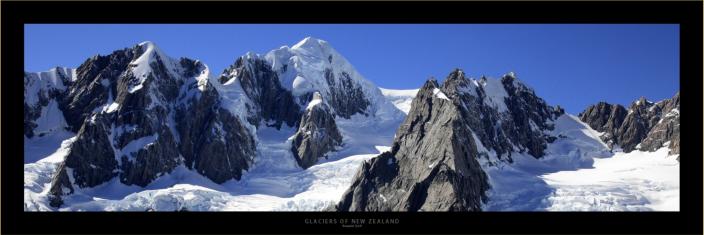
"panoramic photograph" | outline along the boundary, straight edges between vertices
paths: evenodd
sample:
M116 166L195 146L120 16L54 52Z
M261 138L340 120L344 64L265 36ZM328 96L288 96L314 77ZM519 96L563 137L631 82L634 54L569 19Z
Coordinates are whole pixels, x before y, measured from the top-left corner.
M396 212L569 211L680 211L680 33L678 24L24 24L24 211L338 211Z

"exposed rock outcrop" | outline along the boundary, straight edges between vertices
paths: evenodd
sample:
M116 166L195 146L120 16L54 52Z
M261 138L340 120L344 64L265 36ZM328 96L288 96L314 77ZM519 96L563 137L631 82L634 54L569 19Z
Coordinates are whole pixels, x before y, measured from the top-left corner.
M220 96L210 83L208 68L200 62L184 58L177 60L166 57L153 43L147 42L132 48L117 51L107 56L96 56L88 60L77 69L77 80L67 90L62 109L67 118L72 118L71 125L78 128L76 139L70 146L70 151L54 178L49 193L52 206L61 205L61 197L74 192L76 187L83 188L93 187L117 177L123 184L146 186L159 176L169 173L181 163L218 183L231 179L240 179L243 170L248 169L254 155L255 145L253 136L235 115L220 106Z
M276 128L280 128L282 123L292 126L296 126L301 116L301 108L295 101L293 95L281 85L278 75L264 59L260 58L256 55L250 53L245 56L238 58L234 64L224 71L223 75L219 78L221 83L225 83L233 79L237 79L248 98L253 101L254 105L252 113L248 118L253 125L259 125L261 121L271 122Z
M664 146L669 147L671 155L679 154L680 147L680 116L679 112L680 106L680 96L679 91L673 98L661 101L652 106L649 110L651 114L650 124L652 127L641 143L640 149L646 151L654 151Z
M336 74L330 69L325 69L325 78L330 89L331 104L335 111L336 115L345 118L349 118L353 115L358 113L366 115L370 115L366 111L371 102L367 100L361 86L355 83L347 72L343 71Z
M481 211L481 203L486 200L485 191L490 188L486 175L479 163L479 158L486 158L486 162L497 161L512 162L511 152L525 152L536 158L543 157L546 145L557 138L546 133L555 128L551 122L564 113L563 109L550 107L529 88L516 79L514 74L507 74L499 80L484 78L476 80L466 78L463 71L457 69L450 74L441 86L434 80L430 80L418 91L407 117L397 132L391 152L384 153L364 164L335 210L346 211ZM478 153L479 144L483 147L482 153L488 151L495 153L493 157Z
M579 115L581 120L597 131L605 133L600 138L612 148L615 143L619 143L619 140L617 139L619 130L622 125L628 111L623 106L616 104L609 104L605 102L600 102L597 104L589 107Z
M643 97L635 102L627 109L618 104L614 105L603 102L593 105L589 107L579 115L580 119L594 129L604 133L601 137L611 147L617 146L628 152L635 150L650 151L654 151L665 146L670 148L670 154L679 154L679 91L674 97L655 103L648 101Z
M537 96L533 90L518 80L513 73L505 75L499 80L491 79L484 77L478 80L471 80L466 78L462 70L457 69L450 74L442 85L442 91L450 97L458 99L458 104L463 107L460 111L463 115L466 123L484 145L489 149L494 149L499 157L512 162L511 153L515 151L528 153L537 158L542 157L547 144L555 139L543 132L546 130L551 130L555 127L550 123L565 112L560 108L554 108L546 104L544 100Z
M292 151L299 165L305 169L311 166L317 162L319 158L324 157L327 152L334 151L336 147L342 145L342 137L336 125L334 117L330 109L318 92L315 92L301 120L299 128L293 138L292 145Z
M434 93L439 87L435 80L430 80L421 88L413 102L412 107L407 118L399 129L391 152L387 152L365 163L353 181L351 188L346 192L336 209L340 211L478 211L482 200L486 198L484 193L489 187L485 174L477 161L477 152L471 131L466 124L458 107L453 101L437 97Z
M250 53L241 57L218 78L212 77L208 68L202 62L185 58L175 59L168 57L151 42L145 42L133 47L115 51L108 55L91 57L75 70L58 70L48 76L25 74L25 91L36 83L38 88L25 95L25 134L28 138L40 134L37 129L47 129L36 124L48 107L54 107L56 113L66 117L65 124L57 124L55 128L66 128L78 134L69 149L69 153L54 177L49 194L53 206L61 205L62 196L73 193L78 188L94 187L116 178L122 183L129 185L146 186L160 176L169 173L181 164L220 184L231 179L240 180L243 171L250 169L255 154L256 128L262 124L281 128L282 124L299 127L292 149L300 165L306 169L342 143L342 137L335 124L335 117L349 118L354 114L373 115L402 115L401 111L394 108L374 85L362 78L350 64L324 41L308 38L290 48L284 47L261 56ZM314 96L314 92L323 93L322 103L306 110L302 108ZM48 80L53 85L44 87Z

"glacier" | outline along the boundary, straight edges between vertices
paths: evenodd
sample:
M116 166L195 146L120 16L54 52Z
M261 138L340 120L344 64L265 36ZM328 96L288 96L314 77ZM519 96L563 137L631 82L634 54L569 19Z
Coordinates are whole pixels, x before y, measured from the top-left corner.
M360 85L365 96L370 99L368 115L357 113L348 118L336 117L335 121L343 137L343 145L308 169L299 167L291 152L291 143L297 128L285 125L279 129L263 125L245 125L256 137L256 156L252 166L239 181L233 179L219 185L197 172L180 165L170 173L162 175L145 187L125 185L114 179L92 188L81 189L66 199L59 211L298 211L319 211L337 203L348 188L362 163L389 150L397 129L405 117L418 90L397 90L378 87L366 79L342 56L325 41L309 37L291 47L285 46L262 55L247 53L246 57L262 57L277 71L283 87L298 96L317 90L329 98L332 91L324 84L327 65L335 72L348 74L350 79ZM548 145L544 157L537 159L530 155L514 152L512 164L499 160L495 151L485 148L477 136L473 136L479 151L489 157L479 159L483 169L487 173L492 189L488 192L489 200L481 209L490 211L679 211L679 168L678 155L670 156L666 147L654 152L635 151L628 153L610 149L599 137L604 134L594 130L573 115L565 114L554 121L555 127L550 134L563 137ZM49 206L47 197L52 177L67 154L76 134L65 130L66 122L58 109L55 101L51 100L48 106L42 109L37 128L41 135L24 139L24 211L54 211L58 209ZM199 90L209 81L218 92L227 109L246 123L246 106L252 102L245 95L239 80L233 79L221 84L207 68L197 77ZM141 89L154 55L166 60L167 71L174 73L176 62L165 55L152 42L144 42L148 52L134 62L132 71L140 80L129 89L132 93ZM25 100L33 104L41 87L66 89L56 73L64 73L72 81L76 79L75 69L57 68L47 72L33 73L39 83L29 84L30 90L25 89ZM507 111L504 99L508 94L497 79L472 80L473 87L483 87L487 92L486 103L500 111ZM157 135L140 139L122 149L125 153L134 151L158 139ZM112 112L120 106L110 98L103 111ZM447 94L436 92L437 98L448 99ZM112 127L118 131L131 127ZM301 106L315 105L312 101Z

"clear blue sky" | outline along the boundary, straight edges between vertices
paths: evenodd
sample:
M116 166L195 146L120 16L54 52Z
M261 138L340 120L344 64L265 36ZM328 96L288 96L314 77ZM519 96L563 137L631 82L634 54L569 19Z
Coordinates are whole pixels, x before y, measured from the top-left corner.
M43 71L56 66L77 67L89 57L96 54L106 54L147 40L155 42L170 57L187 57L203 61L218 73L248 51L263 54L282 45L292 45L309 35L327 41L344 56L368 79L385 88L406 89L419 88L431 75L441 80L455 67L463 68L468 75L476 78L485 75L496 78L512 70L551 105L561 105L570 113L577 114L590 104L602 101L627 105L641 96L654 100L669 98L679 90L679 25L662 25L644 24L638 25L532 24L473 24L373 25L297 24L271 25L263 24L241 25L224 24L202 25L197 24L177 25L78 25L50 24L46 25L25 25L25 71Z

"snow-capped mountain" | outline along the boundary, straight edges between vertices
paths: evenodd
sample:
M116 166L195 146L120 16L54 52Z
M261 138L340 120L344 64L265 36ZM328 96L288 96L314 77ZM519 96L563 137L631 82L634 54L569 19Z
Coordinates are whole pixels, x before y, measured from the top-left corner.
M317 211L327 209L359 211L600 210L678 210L679 164L666 153L679 154L679 95L662 102L637 101L629 109L604 103L589 108L577 117L567 114L558 106L550 106L512 72L498 78L471 79L458 69L450 73L442 84L432 79L416 90L380 89L370 82L326 41L309 37L294 45L281 47L264 54L249 53L235 58L233 64L216 75L201 61L185 58L173 59L151 41L88 59L76 69L60 68L38 73L25 73L25 211L213 210L294 210ZM575 172L591 176L586 180Z
M239 179L243 170L247 170L254 154L254 138L237 118L221 106L218 93L209 82L209 68L200 62L185 58L177 60L166 56L154 43L146 42L134 47L116 51L109 55L90 58L76 70L77 78L63 96L63 116L71 120L69 124L76 133L65 159L57 169L48 194L52 206L63 204L62 197L71 194L80 189L91 188L115 179L126 185L146 186L154 180L183 164L216 182L223 182L232 178ZM227 143L240 143L235 146Z
M391 150L365 162L338 204L327 209L341 211L468 211L493 210L648 210L649 200L629 201L631 195L613 194L613 190L625 190L637 197L659 200L666 199L672 201L672 190L678 190L677 165L666 159L660 160L657 171L665 172L665 181L657 186L632 187L633 182L644 179L643 175L628 174L628 179L621 178L625 164L617 168L602 168L585 174L602 174L612 176L611 181L606 177L595 177L590 186L577 182L572 175L558 173L589 168L601 162L595 159L612 157L612 153L606 144L599 139L599 133L573 116L565 113L561 108L549 106L511 72L500 79L482 78L478 80L467 78L461 70L454 70L441 85L434 80L427 81L413 100L408 116L398 130ZM577 203L572 200L585 200L573 195L581 188L590 188L594 203L587 205ZM669 210L678 208L671 205L663 206L658 202L654 207Z
M337 207L338 210L365 211L450 211L481 210L481 203L488 201L485 193L491 186L478 160L491 162L502 161L513 162L511 155L516 152L529 154L538 158L543 156L548 143L555 141L556 137L547 134L555 128L552 122L565 112L546 105L533 91L516 79L514 74L507 74L499 80L484 78L477 80L466 78L462 70L457 69L450 74L441 86L434 80L430 80L419 90L406 119L397 132L391 152L385 153L365 164L353 182L352 186ZM477 149L481 143L483 150L481 154Z
M264 57L278 75L285 89L289 90L295 96L298 103L305 106L314 92L320 92L323 98L331 107L335 115L347 119L356 114L368 115L384 119L395 119L403 116L383 95L375 85L365 78L340 54L326 41L310 37L308 37L291 47L285 46L267 53Z
M283 168L293 159L301 168L309 168L322 159L337 155L331 152L378 153L373 145L353 145L342 147L360 135L343 127L339 131L336 122L365 123L377 127L395 126L403 117L403 113L386 100L376 86L366 80L340 55L323 40L307 38L290 48L283 47L262 56L250 52L242 56L219 76L214 76L206 65L199 61L186 58L175 59L168 56L153 43L147 42L103 56L94 56L76 69L61 69L39 74L27 73L25 77L25 114L26 140L25 153L37 150L41 132L67 129L67 133L44 146L55 151L38 154L25 170L34 172L34 187L24 190L30 199L25 208L48 208L85 201L85 197L93 197L94 189L114 185L118 188L133 187L148 188L177 171L191 171L216 184L241 180L248 170L266 168L299 171L298 166ZM268 129L291 138L279 140L283 151L271 153L270 138L260 132ZM274 157L286 159L271 167L269 160ZM50 154L54 156L51 161L35 161ZM46 119L55 122L46 128ZM65 117L66 123L52 116ZM299 129L294 133L287 132L290 128ZM45 118L48 111L52 118Z

